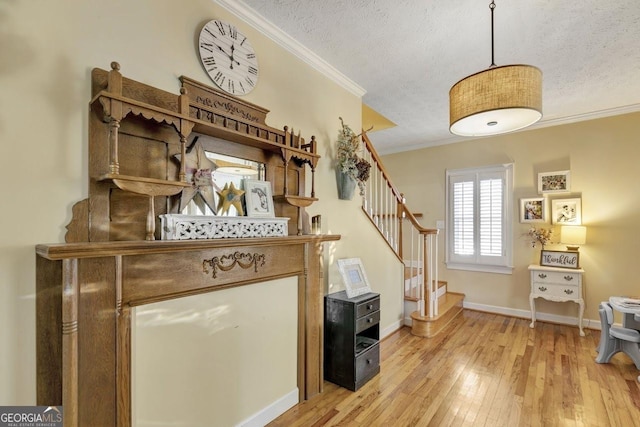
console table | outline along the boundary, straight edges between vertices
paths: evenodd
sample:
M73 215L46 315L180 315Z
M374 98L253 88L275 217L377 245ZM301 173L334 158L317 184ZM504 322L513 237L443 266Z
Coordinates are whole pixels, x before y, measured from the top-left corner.
M572 269L534 265L530 265L528 268L530 272L530 278L531 290L530 292L531 320L530 328L534 328L536 319L535 302L535 298L542 298L550 301L559 302L576 302L579 306L578 325L580 332L580 336L585 336L582 323L583 323L584 303L582 287L582 276L585 270L579 269Z

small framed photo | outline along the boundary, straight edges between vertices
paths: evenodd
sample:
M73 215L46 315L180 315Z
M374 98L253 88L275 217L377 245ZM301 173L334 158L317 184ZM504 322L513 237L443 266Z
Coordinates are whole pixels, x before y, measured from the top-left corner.
M538 193L541 194L555 193L570 192L570 171L560 171L540 173L538 175Z
M555 199L551 201L551 206L552 224L567 225L581 225L581 198L572 198L570 199Z
M260 217L271 218L275 217L274 208L271 185L270 181L254 180L245 179L244 182L245 195L246 211L248 217Z
M547 223L547 213L546 200L543 196L539 198L526 198L520 199L520 223Z
M540 265L543 266L556 267L574 269L579 269L579 252L560 251L546 250L541 251Z
M339 259L338 264L339 270L344 281L346 290L347 297L351 298L371 292L371 289L369 284L362 264L360 258L351 258L349 259Z

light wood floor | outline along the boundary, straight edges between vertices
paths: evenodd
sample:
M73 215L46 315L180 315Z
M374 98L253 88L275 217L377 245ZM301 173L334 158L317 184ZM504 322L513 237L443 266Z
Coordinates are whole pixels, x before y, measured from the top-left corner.
M537 322L534 330L529 328L529 320L464 310L463 314L438 336L429 339L414 337L406 327L392 334L381 343L381 373L355 393L325 381L324 393L292 408L268 426L500 426L602 426L640 427L640 386L637 381L639 373L629 358L623 354L616 354L610 364L596 364L594 360L600 331L585 329L586 337L580 337L576 327Z

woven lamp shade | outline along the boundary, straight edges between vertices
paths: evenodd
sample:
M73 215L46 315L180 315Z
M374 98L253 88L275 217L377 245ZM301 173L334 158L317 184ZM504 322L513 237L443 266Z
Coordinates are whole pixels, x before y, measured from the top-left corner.
M450 102L450 131L454 134L465 136L479 136L494 135L518 130L534 124L542 117L542 71L536 67L527 65L509 65L490 68L462 79L453 86L449 92Z

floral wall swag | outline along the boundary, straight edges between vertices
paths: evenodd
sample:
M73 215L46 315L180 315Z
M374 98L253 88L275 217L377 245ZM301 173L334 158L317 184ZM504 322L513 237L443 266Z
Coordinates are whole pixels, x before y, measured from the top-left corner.
M364 195L365 184L370 175L370 163L358 154L362 150L359 139L360 135L356 135L350 127L344 123L343 119L340 117L342 128L339 132L337 144L337 159L339 171L351 177L357 184L360 191L360 196Z

